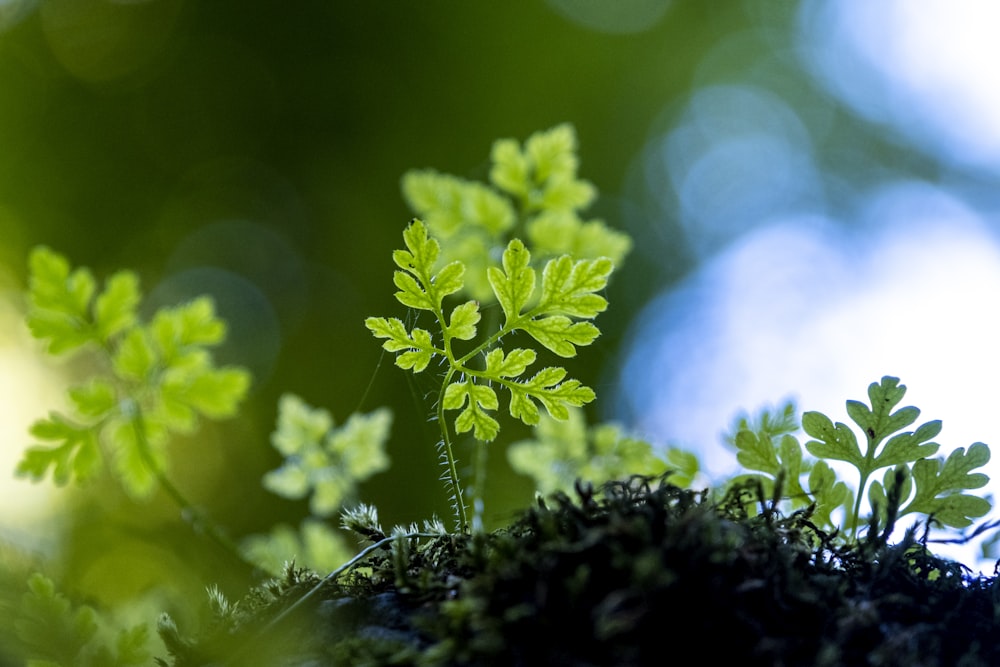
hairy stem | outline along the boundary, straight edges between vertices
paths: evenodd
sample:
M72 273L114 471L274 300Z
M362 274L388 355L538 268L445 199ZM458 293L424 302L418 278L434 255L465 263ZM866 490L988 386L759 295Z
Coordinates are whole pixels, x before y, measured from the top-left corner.
M457 529L461 534L468 532L469 522L457 468L457 464L453 449L447 424L445 420L444 394L456 370L453 364L444 376L437 403L437 419L442 436L439 446L445 460L446 473L443 477L452 494L452 503L456 518Z

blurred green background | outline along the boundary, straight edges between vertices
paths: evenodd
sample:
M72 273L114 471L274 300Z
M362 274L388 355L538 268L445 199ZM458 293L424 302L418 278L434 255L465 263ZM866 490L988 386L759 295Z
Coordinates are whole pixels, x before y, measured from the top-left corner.
M678 215L651 205L642 159L650 141L677 122L694 91L713 84L744 83L780 92L814 139L815 162L836 202L850 202L851 188L898 173L933 174L934 163L820 95L798 62L800 4L764 1L666 0L375 3L146 0L0 0L0 290L3 460L12 469L28 441L27 425L62 403L63 367L43 362L19 321L27 252L45 243L101 277L124 267L138 271L151 308L199 293L213 293L232 330L219 359L248 366L255 374L253 392L239 419L213 424L173 445L173 477L187 494L235 537L267 531L276 521L298 522L308 508L264 492L259 478L280 462L269 441L279 395L292 391L342 421L352 412L388 405L395 411L390 470L364 484L361 500L376 504L386 525L450 516L436 459L430 401L410 385L361 323L367 315L401 315L393 296L391 254L410 215L399 192L400 177L409 169L429 167L466 178L486 180L491 142L571 122L578 133L582 177L594 183L602 195L589 213L635 236L636 248L609 289L610 311L597 321L605 335L571 365L575 375L602 395L615 395L621 345L633 317L654 295L692 272L710 252L686 236ZM8 599L19 597L25 569L38 565L75 594L123 609L138 603L141 613L174 610L212 583L237 596L249 583L209 541L193 535L165 497L137 506L109 484L55 491L53 513L39 508L50 485L19 481L1 484ZM487 522L500 525L533 497L527 481L510 473L498 442L489 463ZM726 202L728 183L722 179L701 200Z
M41 360L18 319L29 248L45 243L102 278L123 267L137 270L153 306L193 294L211 292L231 325L230 343L218 354L223 361L247 365L256 376L252 395L240 419L206 426L195 437L175 443L173 477L189 496L237 538L306 516L306 505L279 499L261 489L260 476L280 461L268 441L280 393L292 391L342 420L353 411L391 405L396 415L390 451L394 466L365 485L361 499L377 504L386 525L450 515L437 466L429 402L414 393L361 323L367 314L401 315L393 296L391 254L410 215L399 193L399 179L407 169L429 167L468 178L485 179L492 140L527 135L567 120L575 125L581 150L581 175L596 184L603 197L591 212L622 228L622 179L655 116L688 88L699 57L721 36L756 25L754 14L738 2L625 2L609 16L611 31L591 28L547 2L490 3L196 2L177 0L4 0L0 5L0 273L6 297L3 326L5 381L18 389L3 406L4 442L5 459L12 468L29 439L23 428L63 402L61 367ZM121 607L154 592L167 610L214 582L236 595L247 585L210 542L193 535L166 498L134 505L110 484L56 491L55 517L23 505L40 500L38 486L19 479L1 488L24 521L9 521L9 571L16 577L33 557L74 596ZM615 313L600 324L606 335L574 368L583 381L596 386L633 308L656 286L641 278L641 257L609 295ZM530 485L508 472L502 453L492 455L487 519L497 525L531 500ZM679 274L683 259L664 255L655 275ZM583 3L586 15L601 21L600 3Z

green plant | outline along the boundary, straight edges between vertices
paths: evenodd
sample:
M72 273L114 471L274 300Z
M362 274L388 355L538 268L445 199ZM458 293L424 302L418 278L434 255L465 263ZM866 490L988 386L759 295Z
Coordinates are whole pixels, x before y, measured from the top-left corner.
M357 485L370 476L388 468L390 462L385 450L392 420L392 412L384 407L367 414L354 414L336 428L329 411L311 406L294 394L284 394L279 401L277 425L271 437L272 444L285 458L280 467L265 474L263 484L267 489L284 498L299 499L311 494L310 515L298 529L281 523L266 535L255 535L244 539L242 546L249 558L274 574L280 573L289 561L318 571L330 571L351 557L351 549L325 520L344 511L347 505L357 501Z
M202 419L234 416L251 383L245 369L216 366L210 349L224 340L227 330L208 296L157 311L147 320L141 319L138 277L130 271L115 272L100 289L90 272L43 246L31 252L27 317L31 331L54 357L89 351L86 379L68 390L70 409L37 421L30 431L40 443L27 449L16 473L39 481L49 475L59 485L91 479L105 470L132 496L145 499L158 486L176 502L185 517L243 562L278 577L253 590L242 603L231 603L215 588L209 594L215 622L225 636L270 604L282 605L260 628L271 632L339 578L363 581L362 570L406 593L455 593L451 567L470 567L514 547L513 534L484 534L476 517L470 521L455 449L459 436L470 435L476 449L474 505L480 513L485 449L501 432L501 397L511 418L533 428L532 436L507 447L508 462L573 516L566 494L574 484L593 510L591 483L615 482L629 512L658 512L653 506L629 500L654 478L671 481L656 492L694 510L693 499L711 494L677 493L700 477L698 456L672 447L664 452L615 423L587 425L583 408L596 393L556 364L528 372L544 352L568 359L601 335L593 320L609 306L603 290L630 247L629 238L579 214L597 195L592 185L577 178L576 137L568 124L532 136L523 146L506 139L494 144L489 186L426 170L404 176L403 195L419 215L403 231L404 248L394 251L396 299L410 311L407 318L369 317L364 323L400 368L416 373L438 368L435 417L442 434L438 444L457 527L449 533L437 519L384 531L373 506L358 503L358 484L390 465L385 449L393 414L386 408L353 414L336 426L331 414L290 393L281 396L272 443L284 461L262 478L265 488L286 499L309 500L309 516L296 528L284 524L236 544L185 497L169 476L169 436L194 431ZM723 498L737 498L737 516L759 502L765 519L790 535L805 530L827 550L852 563L869 551L843 557L857 543L860 522L884 531L899 517L915 513L947 527L964 528L991 508L989 500L964 492L985 486L987 476L973 471L988 462L989 450L982 442L937 459L939 420L905 431L920 415L915 407L897 408L906 388L888 375L869 387L869 404L848 400L847 413L863 433L864 449L852 429L817 412L805 412L800 423L793 403L737 420L729 440L746 472L724 483ZM114 624L90 606L72 604L46 576L34 574L13 623L20 641L39 658L31 664L140 664L151 655L147 625ZM166 614L159 622L159 634L173 657L201 664L200 657ZM370 544L354 554L328 522L334 516ZM567 586L583 585L589 574L575 547L565 553L573 566ZM542 531L558 528L542 501L532 519ZM856 490L837 475L841 463L857 470ZM634 574L642 580L655 557L652 551L636 562ZM803 511L776 521L778 503ZM457 601L446 613L482 613ZM603 554L602 540L582 542ZM803 445L795 434L801 429L812 438ZM659 582L668 590L675 584L670 574ZM529 531L524 523L512 529L521 537ZM861 513L866 496L871 517Z
M14 622L20 640L30 648L35 658L28 663L34 667L50 667L62 665L72 665L76 667L125 667L149 664L151 657L149 650L149 627L144 624L117 630L90 605L75 605L56 590L52 580L36 572L28 580L28 590L23 596L19 616Z
M503 347L500 342L511 334L522 333L561 358L575 357L578 347L591 344L601 333L591 321L608 307L601 294L612 271L630 245L628 237L607 229L601 221L582 222L575 212L590 203L596 193L592 185L576 178L575 133L565 124L530 137L522 150L513 140L502 140L493 145L491 179L495 188L427 171L410 173L404 178L403 191L415 210L428 216L428 223L415 218L403 233L406 249L394 251L396 299L407 308L432 314L432 330L407 324L399 318L369 317L365 324L388 352L396 353L396 366L420 374L436 359L445 364L437 399L437 420L442 436L438 446L445 466L444 478L460 532L468 529L469 522L446 412L458 411L453 426L456 435L469 432L482 444L495 440L501 426L493 414L501 405L494 384L509 393L508 414L530 426L540 422L539 405L556 419L567 419L570 408L584 405L596 398L592 389L571 378L563 367L549 365L530 377L524 375L539 355L531 347ZM528 244L516 237L503 243L508 232L522 228L543 259L540 282ZM504 319L482 327L481 302L497 301ZM444 298L463 295L473 297L446 310Z
M576 347L590 344L600 332L589 320L606 308L606 300L596 293L604 288L614 265L610 259L574 260L566 255L546 263L538 292L535 270L530 265L530 253L521 241L513 239L503 254L502 267L489 267L489 282L506 316L502 327L465 352L456 351L454 342L475 340L481 315L477 301L469 300L454 307L446 317L443 298L462 289L465 267L457 259L436 270L440 247L420 220L413 220L404 233L407 250L395 251L397 299L408 307L432 312L439 335L438 342L426 328L409 328L398 318L370 317L365 324L388 351L397 353L396 366L418 373L425 370L435 356L447 363L438 395L438 421L441 428L441 450L445 458L447 481L460 531L469 528L450 433L445 421L446 411L459 410L453 426L457 434L472 431L475 438L486 444L498 435L500 424L490 413L500 406L494 383L510 392L509 415L530 425L539 422L539 404L552 416L566 419L569 406L581 406L595 399L594 391L573 379L567 379L564 367L546 367L530 378L523 376L537 358L536 350L516 347L505 352L499 340L519 330L561 357L575 357Z
M210 349L224 341L227 324L216 315L212 299L204 296L178 306L160 308L147 323L138 314L141 298L138 277L131 270L114 273L100 291L89 269L71 269L68 260L44 246L31 252L27 321L31 331L52 356L69 357L85 350L91 353L92 371L86 381L68 389L71 413L54 412L33 424L30 434L43 443L27 449L15 473L39 481L49 473L58 485L92 479L106 463L126 492L137 498L147 498L157 484L179 505L185 516L234 554L239 553L226 536L187 500L166 474L169 463L166 445L171 434L193 432L202 417L218 419L234 416L249 387L250 374L236 366L216 367Z
M569 494L577 482L597 484L610 480L626 479L631 475L642 475L652 477L667 475L671 482L682 487L690 487L699 471L699 460L692 454L672 447L661 457L651 443L627 432L621 425L614 423L587 424L585 415L581 409L573 408L565 420L558 420L543 414L534 429L533 438L512 443L506 452L512 469L531 478L537 493L548 496L559 491Z
M864 451L850 427L813 410L802 415L802 429L812 438L803 447L818 460L806 459L798 439L791 433L797 430L790 403L781 412L765 411L755 426L743 419L732 439L741 466L765 475L772 489L780 481L784 494L798 507L812 504L819 522L832 528L837 527L833 514L843 513L842 528L849 539L855 539L862 516L862 499L867 495L870 507L884 523L891 492L899 495L896 517L919 513L944 526L962 528L971 525L973 519L984 516L991 508L990 500L963 492L985 486L989 477L974 471L990 460L989 447L977 441L966 450L958 447L945 459L932 457L940 446L931 440L942 431L939 419L922 424L913 431L903 431L917 420L921 410L911 406L896 409L907 389L896 377L886 376L868 387L870 406L850 399L846 404L848 414L863 433ZM845 462L858 471L858 483L855 491L839 478L827 461ZM885 469L882 481L872 478L876 472Z

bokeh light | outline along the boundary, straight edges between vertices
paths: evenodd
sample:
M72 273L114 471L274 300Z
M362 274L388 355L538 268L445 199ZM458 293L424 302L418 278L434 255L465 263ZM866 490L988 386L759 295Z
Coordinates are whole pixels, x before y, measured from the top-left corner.
M701 70L705 82L655 126L642 160L640 195L653 202L652 217L681 230L688 250L697 258L694 269L651 301L635 321L623 357L619 415L656 440L701 451L716 480L737 470L733 453L724 447L722 435L735 416L793 398L801 409L819 409L845 422L844 399L864 399L867 384L885 375L898 375L909 388L905 401L923 408L925 419L943 419L942 454L977 441L1000 443L1000 429L993 418L998 395L992 388L1000 366L996 343L1000 329L993 304L1000 289L1000 248L995 214L1000 199L983 181L996 164L995 40L985 37L996 23L990 3L818 2L804 3L785 40L768 33L773 47L737 66L731 54L755 41L744 36L723 41ZM977 562L978 546L948 547L965 562ZM993 479L1000 479L1000 459L986 469ZM816 97L825 98L826 111L817 112Z
M0 0L0 389L2 464L11 471L28 441L27 426L64 402L65 369L42 362L22 323L27 253L46 243L101 278L124 268L138 272L149 308L210 292L230 323L231 339L218 355L253 370L253 391L240 418L214 425L172 444L179 484L235 537L261 533L280 522L298 525L307 508L266 493L259 478L279 462L269 441L279 395L291 391L343 421L353 411L393 406L392 468L365 483L362 500L376 503L386 526L448 515L434 449L433 399L407 383L362 325L366 315L401 315L393 296L391 250L411 214L399 193L400 178L407 169L428 167L477 181L487 178L490 143L571 121L578 132L582 174L602 192L590 215L633 234L635 247L607 290L611 309L597 321L604 334L571 371L600 394L591 416L616 419L657 440L697 450L715 476L732 470L719 436L736 415L790 398L844 421L843 404L885 374L899 375L926 419L943 419L943 452L980 440L1000 448L1000 428L992 423L1000 363L993 303L1000 288L1000 106L995 4L983 1L745 0L728 4L672 1L370 4L314 2L296 4L166 0ZM122 601L159 578L200 595L221 569L237 595L248 583L221 567L216 547L193 533L167 498L134 504L106 481L73 493L57 521L42 520L66 491L10 478L1 486L0 540L49 550L53 571L77 575L78 592L91 597L103 587ZM498 445L489 458L486 521L501 524L532 499L530 484L510 471ZM132 555L147 560L134 572L120 573ZM15 527L14 516L31 520L27 533ZM1000 482L1000 455L989 471Z
M986 168L995 174L1000 168L1000 74L994 64L1000 60L1000 46L995 35L1000 22L1000 6L989 0L934 0L918 3L895 0L874 3L861 0L812 0L803 6L801 22L801 48L806 62L830 90L864 117L883 126L900 140L933 153L944 162Z
M51 396L60 394L63 380L57 368L45 363L40 356L31 352L26 333L20 325L21 313L17 305L16 292L0 289L0 370L0 456L0 499L0 542L14 545L31 553L54 554L59 546L59 533L55 531L38 531L36 526L43 525L66 507L59 495L47 486L32 485L12 475L24 449L30 442L29 426L52 407Z

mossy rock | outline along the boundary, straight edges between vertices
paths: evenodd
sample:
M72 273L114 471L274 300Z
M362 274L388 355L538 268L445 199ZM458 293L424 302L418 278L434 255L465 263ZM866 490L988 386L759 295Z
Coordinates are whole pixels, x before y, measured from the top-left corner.
M675 660L696 660L704 664L836 666L879 665L1000 665L1000 597L995 578L973 577L963 565L933 556L913 529L897 545L886 542L892 527L870 526L867 536L851 546L813 526L807 510L784 516L751 483L731 490L720 503L656 480L637 479L603 486L598 492L578 487L576 498L560 495L534 506L506 529L478 536L441 535L379 550L358 567L329 583L291 614L284 613L322 580L316 574L290 569L285 577L251 593L196 642L183 642L167 624L164 633L176 667L196 665L660 665Z

